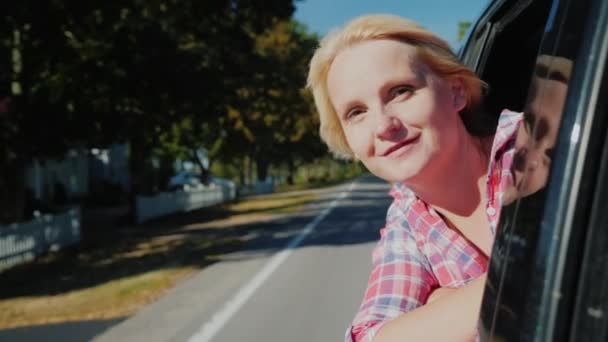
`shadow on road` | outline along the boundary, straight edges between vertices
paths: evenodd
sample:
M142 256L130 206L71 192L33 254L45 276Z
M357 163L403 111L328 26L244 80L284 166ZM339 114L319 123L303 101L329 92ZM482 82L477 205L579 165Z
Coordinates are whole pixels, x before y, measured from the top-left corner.
M0 331L0 341L51 341L74 342L90 341L96 336L111 327L123 321L125 319L114 319L112 320L99 320L39 325L18 328L8 329ZM66 334L66 330L71 333Z
M283 214L265 217L253 222L222 223L215 225L208 222L229 216L224 207L202 209L194 212L164 218L138 226L98 227L86 234L86 240L81 246L56 253L29 264L17 267L0 274L0 299L27 296L53 295L86 288L124 277L128 277L158 269L190 266L200 269L221 260L237 260L240 256L248 258L269 255L283 248L335 198L339 192L346 190L348 186L340 186L326 189L319 200L294 214ZM357 180L357 186L319 225L313 233L309 235L299 247L344 245L366 243L377 240L389 204L388 185L373 177L365 177ZM103 323L79 322L74 326L82 326L84 332L89 325L103 328ZM254 209L248 214L261 214ZM47 330L52 332L53 326L46 326Z

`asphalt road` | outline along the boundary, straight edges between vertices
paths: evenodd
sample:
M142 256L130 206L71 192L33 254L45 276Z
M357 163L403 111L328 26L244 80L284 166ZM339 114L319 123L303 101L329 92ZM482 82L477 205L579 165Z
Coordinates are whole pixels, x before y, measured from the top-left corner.
M71 341L92 339L97 342L138 341L152 342L179 341L205 342L262 341L266 342L331 341L342 341L345 330L359 305L370 269L371 251L378 238L390 200L388 193L388 185L375 178L365 177L347 185L320 190L321 199L302 211L248 230L252 241L239 252L228 255L220 262L213 264L177 286L158 301L148 306L129 319L109 324L98 323L96 332L88 331L77 336L70 333ZM0 341L8 336L0 334ZM46 336L45 341L54 341ZM57 341L68 341L64 338Z

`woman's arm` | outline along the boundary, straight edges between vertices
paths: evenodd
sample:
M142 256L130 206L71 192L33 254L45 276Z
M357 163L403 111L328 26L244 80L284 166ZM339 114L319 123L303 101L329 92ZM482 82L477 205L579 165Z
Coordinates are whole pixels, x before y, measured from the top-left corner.
M382 330L383 325L405 312L411 311L425 304L433 288L438 285L427 262L425 257L419 249L410 226L401 219L403 215L398 206L393 203L387 214L387 226L381 230L381 238L373 252L373 265L362 303L354 320L346 335L346 342L371 342L378 330Z
M427 304L412 311L403 314L388 322L380 330L372 342L386 342L410 340L415 341L453 341L457 342L474 340L477 333L477 323L486 277L485 275L460 288L443 294Z

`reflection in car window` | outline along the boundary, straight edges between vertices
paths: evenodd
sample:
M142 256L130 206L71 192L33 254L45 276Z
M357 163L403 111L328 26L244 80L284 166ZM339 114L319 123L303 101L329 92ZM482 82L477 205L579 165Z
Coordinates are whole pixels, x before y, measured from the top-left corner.
M504 199L506 207L501 222L503 233L497 238L506 240L496 246L492 258L493 263L507 263L501 267L494 266L494 270L500 269L504 272L509 269L501 278L502 291L497 295L498 299L493 308L495 315L494 321L498 321L497 326L501 328L494 332L495 336L513 337L520 336L521 330L525 325L521 320L525 311L528 296L538 295L529 287L528 279L530 272L536 272L530 264L531 256L535 251L530 244L535 242L544 207L545 197L545 188L548 178L555 144L565 102L572 65L572 60L559 56L540 55L537 59L524 112L525 121L518 130L512 173L514 180L513 186L506 191Z
M584 27L588 2L562 0L554 2L555 22L550 28L546 28L530 83L527 100L524 107L525 121L518 132L513 166L514 186L505 195L505 207L502 212L500 226L497 235L488 276L489 280L481 310L487 318L483 323L485 332L497 340L502 339L512 341L533 340L542 326L538 326L539 313L543 310L539 305L544 290L531 281L537 274L541 279L546 270L546 265L540 261L538 245L546 242L539 232L544 215L547 191L552 165L555 160L555 150L575 58L581 42L580 35ZM569 6L575 2L577 6Z
M516 151L513 162L514 185L507 193L505 200L507 205L518 197L523 197L531 195L545 187L547 181L557 135L565 101L572 68L572 60L557 56L542 55L538 58L528 97L528 101L524 113L525 122L518 130L516 145Z

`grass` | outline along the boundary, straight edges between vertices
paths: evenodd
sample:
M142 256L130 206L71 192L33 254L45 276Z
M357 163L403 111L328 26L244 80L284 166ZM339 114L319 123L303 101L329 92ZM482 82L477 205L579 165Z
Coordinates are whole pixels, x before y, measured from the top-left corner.
M313 194L302 194L300 195L288 197L262 196L253 198L237 203L229 205L228 209L236 214L244 214L256 212L262 212L270 214L274 214L289 213L300 208L300 207L317 199L317 196Z
M16 267L0 274L0 328L7 328L59 322L117 318L132 315L146 305L158 299L180 281L221 258L223 254L239 250L244 244L242 237L249 224L273 218L277 215L298 211L305 205L318 199L314 194L306 193L287 196L268 195L249 198L237 203L227 204L161 219L141 226L101 227L79 247L52 253L31 263Z
M143 306L155 300L181 279L193 273L195 269L188 267L158 270L120 279L115 280L93 287L52 296L42 296L22 297L0 301L0 326L6 327L25 326L35 324L53 323L94 319L109 319L127 316L134 313Z
M349 179L335 179L337 180L325 181L314 182L302 183L298 183L291 185L287 184L283 184L276 187L276 193L295 191L302 190L314 189L331 186L343 183Z

